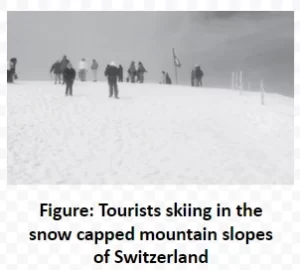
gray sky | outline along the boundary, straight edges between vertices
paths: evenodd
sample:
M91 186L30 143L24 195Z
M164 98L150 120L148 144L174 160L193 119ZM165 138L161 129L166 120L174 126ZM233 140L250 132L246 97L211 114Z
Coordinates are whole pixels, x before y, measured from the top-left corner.
M245 81L250 81L253 88L258 86L259 79L264 79L268 91L276 92L287 95L293 95L294 73L294 17L293 12L8 12L8 57L18 57L17 72L21 80L49 80L49 70L54 61L60 59L65 53L76 68L80 59L84 57L90 63L93 58L97 59L100 66L99 71L100 79L104 80L104 70L107 64L112 60L123 65L126 71L131 61L142 61L148 72L145 78L146 82L159 82L161 78L161 71L166 70L175 81L172 54L173 46L183 66L178 70L180 84L190 84L190 73L195 64L199 64L203 69L205 76L203 81L206 86L217 87L230 87L232 70L243 70L245 74Z

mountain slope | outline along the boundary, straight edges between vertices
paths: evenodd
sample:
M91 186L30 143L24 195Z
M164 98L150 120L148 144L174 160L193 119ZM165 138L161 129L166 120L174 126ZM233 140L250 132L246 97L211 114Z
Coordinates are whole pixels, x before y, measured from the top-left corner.
M196 88L153 84L120 84L120 100L108 99L108 83L75 82L73 97L64 97L64 87L50 82L20 82L8 86L8 182L16 184L130 184L173 184L177 183L190 184L254 184L293 183L293 99L273 94L266 95L266 106L261 106L259 93L244 93L240 95L235 91L223 89Z

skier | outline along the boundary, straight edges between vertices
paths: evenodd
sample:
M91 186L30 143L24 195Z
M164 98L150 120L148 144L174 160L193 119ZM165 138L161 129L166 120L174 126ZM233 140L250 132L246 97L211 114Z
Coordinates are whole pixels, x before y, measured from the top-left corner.
M119 66L119 82L123 82L123 68L121 64Z
M136 62L132 61L130 66L128 70L128 72L131 83L135 83L135 78L137 74L137 72L135 67L135 63Z
M82 58L82 59L79 63L79 74L78 74L81 81L86 81L86 77L87 67L86 62L84 58Z
M199 65L196 65L195 68L194 72L195 76L195 86L199 87L200 85L202 88L202 78L204 74Z
M91 67L93 74L93 82L96 82L97 80L97 74L98 66L99 66L96 60L94 59L93 59Z
M140 61L138 64L138 68L137 73L138 81L139 83L143 83L144 81L144 73L147 72L142 63Z
M72 96L73 94L73 86L76 75L75 69L72 66L70 62L69 62L63 73L64 80L66 84L66 90L65 95L68 96L68 95Z
M55 84L57 84L57 81L60 85L61 83L61 74L62 74L61 70L61 66L59 60L57 60L52 66L50 70L50 75L53 71L55 77L54 80Z
M65 54L63 57L63 58L60 63L62 75L64 72L64 71L67 67L69 62L70 62L67 58ZM64 76L63 77L63 84L65 83Z
M119 75L119 70L115 63L112 61L106 68L105 73L104 73L108 80L109 88L109 97L112 97L114 93L114 95L117 100L118 98L119 100L118 91L117 79Z

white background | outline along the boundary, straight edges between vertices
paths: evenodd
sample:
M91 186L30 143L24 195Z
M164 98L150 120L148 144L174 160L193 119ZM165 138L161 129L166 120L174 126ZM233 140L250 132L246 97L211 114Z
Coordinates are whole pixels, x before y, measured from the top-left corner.
M150 268L161 269L181 269L185 267L191 269L244 269L264 269L281 270L300 269L300 208L299 204L300 192L299 178L300 174L300 101L297 89L300 83L300 12L295 12L295 182L294 186L96 186L8 186L6 179L6 89L7 33L6 10L177 10L300 10L300 1L282 0L249 0L245 1L239 0L201 0L158 0L154 1L128 0L101 1L97 0L17 0L0 0L0 83L0 166L1 188L0 259L1 269L13 270L62 269L66 270L89 269L115 269L119 267L123 269L146 269ZM114 230L127 229L134 223L138 229L151 229L158 230L191 228L196 229L204 226L221 231L232 225L245 230L274 230L274 240L269 243L253 243L248 246L240 243L176 243L117 243L110 245L111 249L122 249L128 253L142 249L149 252L168 253L177 247L182 252L200 252L205 248L209 248L211 261L209 265L133 265L97 265L93 263L93 255L104 251L107 247L100 245L96 246L89 242L81 243L75 241L62 243L58 242L28 242L28 230L93 230L110 229ZM174 219L158 218L150 220L145 218L129 219L108 219L92 218L68 220L60 222L39 218L39 203L50 202L58 206L95 206L101 202L108 202L116 206L130 205L136 202L145 205L165 206L175 201L188 202L202 206L214 206L219 202L224 205L233 207L245 201L252 205L264 208L263 218L225 219L204 222L200 219Z

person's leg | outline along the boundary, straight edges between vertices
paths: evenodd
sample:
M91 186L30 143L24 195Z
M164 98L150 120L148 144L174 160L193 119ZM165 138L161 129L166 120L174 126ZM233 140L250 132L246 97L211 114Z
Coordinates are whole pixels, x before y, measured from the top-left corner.
M82 74L83 73L82 75L83 79L83 81L86 81L86 70L83 70Z
M144 74L141 74L140 83L143 83L144 81Z
M55 73L54 76L54 83L57 84L58 78L58 74Z
M60 83L61 85L61 74L58 74L59 85Z
M69 90L70 92L69 91L71 97L73 94L73 82L70 82Z
M118 95L119 95L118 91L118 87L117 83L118 82L114 83L113 88L114 86L114 92L115 98L119 98Z
M202 78L200 78L200 86L203 87L202 80Z
M112 97L113 95L113 84L111 83L109 83L109 97Z

